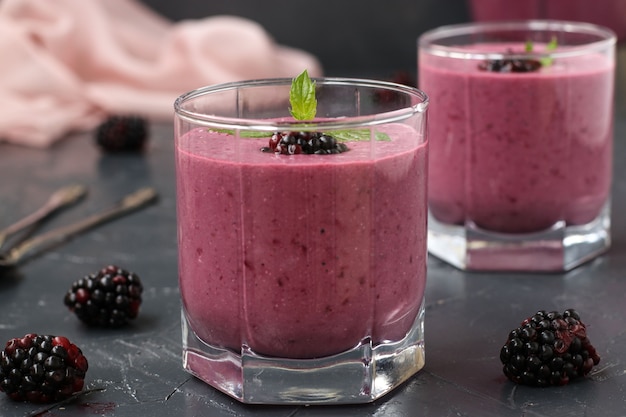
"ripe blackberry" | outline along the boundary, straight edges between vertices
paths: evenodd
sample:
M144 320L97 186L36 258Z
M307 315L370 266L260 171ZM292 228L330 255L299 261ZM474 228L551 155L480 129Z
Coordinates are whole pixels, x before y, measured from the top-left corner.
M348 147L343 143L337 141L333 136L318 132L275 132L269 140L269 146L262 148L262 151L288 155L301 154L337 154L347 151Z
M64 303L72 311L85 323L92 326L109 327L118 327L137 317L142 299L141 298L143 287L139 277L135 274L118 267L112 265L104 268L96 273L88 275L74 282L64 297Z
M80 348L73 344L65 337L46 335L28 334L21 338L14 338L8 341L4 350L0 352L0 391L4 392L13 400L43 403L60 401L69 397L74 393L82 390L88 363Z
M110 152L138 151L143 149L148 137L148 130L146 120L138 116L123 116L115 115L108 118L97 127L95 138L98 145L105 151Z
M515 72L519 73L522 72L531 72L538 71L542 65L540 61L535 59L511 59L508 58L504 59L497 59L485 61L479 64L479 69L484 71L495 72L502 72L506 73Z
M539 311L534 315L524 320L519 327L511 331L506 342L500 352L500 359L503 365L503 372L512 381L516 383L534 386L567 385L573 379L587 375L600 360L599 356L586 335L586 327L575 310L569 309L563 313Z

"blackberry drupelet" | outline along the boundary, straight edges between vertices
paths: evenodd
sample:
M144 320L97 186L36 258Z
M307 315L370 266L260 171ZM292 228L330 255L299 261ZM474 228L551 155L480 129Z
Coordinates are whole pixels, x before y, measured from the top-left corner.
M519 327L511 331L506 342L500 352L500 359L503 365L503 371L507 378L516 383L534 386L566 385L574 379L587 375L595 365L599 364L600 358L586 334L586 327L575 310L569 309L563 313L540 311L523 321Z
M46 335L28 334L21 338L14 338L8 341L4 349L0 354L0 391L4 392L12 399L16 401L27 401L41 403L61 401L82 390L85 376L88 366L88 361L80 349L65 337Z
M137 317L142 300L141 296L143 288L140 278L136 274L112 265L102 269L97 273L88 275L74 282L66 294L64 300L65 305L76 314L78 318L90 326L109 327L117 327L127 324L129 320Z
M515 72L531 72L538 71L542 65L539 60L528 58L530 59L497 59L485 61L479 64L479 69L484 71L495 72L502 72L506 73Z
M318 132L275 132L269 140L269 146L262 148L262 151L288 155L301 154L336 154L348 151L348 148L345 144L337 141L333 136Z
M112 152L139 151L143 149L148 137L148 129L146 120L138 116L127 116L115 115L109 117L99 125L96 131L96 142L104 151Z

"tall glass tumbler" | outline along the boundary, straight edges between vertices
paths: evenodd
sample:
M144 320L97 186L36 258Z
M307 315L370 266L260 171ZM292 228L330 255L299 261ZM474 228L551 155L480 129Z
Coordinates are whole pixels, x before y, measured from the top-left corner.
M368 403L392 390L424 366L423 328L427 246L427 160L426 113L429 99L418 89L378 81L330 78L315 80L317 115L313 120L298 121L289 116L290 79L244 81L201 88L181 96L175 103L176 125L175 140L180 287L182 296L183 368L210 385L245 403L283 404Z
M615 34L608 29L591 24L556 21L513 21L463 24L437 28L419 37L419 86L430 96L429 252L458 268L470 270L567 271L605 252L610 247L610 190L612 175L613 109L615 55Z

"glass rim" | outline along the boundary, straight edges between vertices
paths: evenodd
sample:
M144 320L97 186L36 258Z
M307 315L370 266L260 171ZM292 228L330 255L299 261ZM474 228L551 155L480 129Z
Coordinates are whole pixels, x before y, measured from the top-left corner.
M175 115L190 122L222 129L254 130L271 132L275 131L290 130L341 129L348 129L358 127L364 127L402 121L418 113L425 113L429 104L429 99L427 94L418 88L388 81L354 78L328 77L314 77L310 78L318 85L331 86L354 86L383 89L400 93L419 99L419 102L396 110L386 111L369 115L339 117L317 120L282 120L227 117L186 110L184 104L201 96L241 88L276 86L291 86L292 78L282 77L278 78L254 79L222 83L201 87L182 94L174 102Z
M421 51L431 55L459 59L495 59L510 58L517 59L528 58L529 53L510 53L498 51L468 51L461 46L449 46L437 44L437 42L451 37L484 33L526 30L530 33L535 32L563 32L567 33L596 35L598 40L579 45L567 45L566 49L559 49L543 52L532 52L530 56L550 58L563 58L583 55L593 51L604 51L615 47L617 38L615 32L606 27L591 23L559 20L547 20L536 19L532 20L508 20L464 23L441 26L423 33L418 39L418 47Z

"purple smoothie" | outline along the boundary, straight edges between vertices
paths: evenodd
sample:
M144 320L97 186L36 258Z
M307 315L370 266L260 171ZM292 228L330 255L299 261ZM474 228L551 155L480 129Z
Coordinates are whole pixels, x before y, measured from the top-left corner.
M260 152L268 139L242 139L201 129L192 130L180 138L176 146L180 286L185 310L192 329L200 339L214 346L241 351L242 343L262 355L296 358L322 357L351 349L368 336L375 342L402 339L413 323L423 300L426 272L426 187L427 147L419 144L414 130L404 125L385 125L382 129L389 134L391 141L349 143L350 151L336 155L277 155Z
M431 98L429 121L430 138L429 209L435 218L446 224L463 224L468 220L487 230L514 233L542 231L561 219L570 225L585 224L596 218L608 200L612 168L612 127L613 63L603 55L595 54L558 59L536 72L520 73L499 73L483 71L478 68L480 61L435 56L420 52L419 85ZM523 51L525 45L504 45L499 48ZM493 49L490 45L479 45L474 50Z

